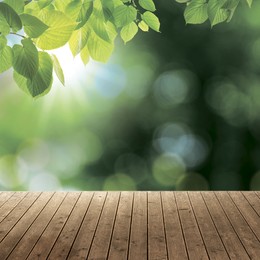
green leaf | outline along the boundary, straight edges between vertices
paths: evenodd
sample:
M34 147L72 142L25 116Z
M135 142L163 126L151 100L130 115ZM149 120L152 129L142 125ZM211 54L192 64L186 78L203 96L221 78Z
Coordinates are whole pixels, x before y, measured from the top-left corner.
M203 23L208 19L207 6L207 1L205 0L193 0L186 8L184 14L185 20L187 24L199 24Z
M187 3L191 1L192 0L175 0L176 2L181 3Z
M89 26L87 22L83 27L73 32L71 37L69 41L69 46L72 53L74 57L78 54L79 54L82 49L84 48L87 43L88 38L91 31Z
M20 17L24 26L24 30L27 35L32 38L36 38L43 34L49 27L36 17L29 14L21 14Z
M39 60L38 51L33 43L30 39L24 39L21 41L23 46L17 44L13 46L14 57L13 64L14 69L20 74L27 78L32 79L35 75L37 72L39 64Z
M87 22L91 15L93 11L93 1L86 1L86 3L85 1L81 7L81 9L79 15L77 19L77 22L79 22L78 26L75 28L78 29L85 25L86 21Z
M105 22L97 16L96 15L92 15L89 20L88 22L96 34L101 38L106 41L110 42L110 38L108 34Z
M52 57L54 68L54 70L58 78L63 85L65 85L65 80L63 71L59 61L57 57L55 57L57 56L53 54Z
M211 26L213 26L219 23L223 22L227 20L229 16L229 11L225 9L222 9L222 6L225 4L226 0L209 0L208 5L208 13L209 19L211 23Z
M222 7L223 9L227 9L229 11L229 15L226 21L229 22L230 22L230 21L232 18L236 9L237 8L240 1L241 0L227 0L223 6Z
M140 21L138 24L138 26L142 31L147 32L149 31L149 27L144 21Z
M121 29L120 35L123 40L125 43L133 39L133 37L137 34L138 30L138 27L135 22L131 22L131 23L125 26Z
M108 21L105 25L106 25L106 30L109 36L110 40L110 42L113 42L118 34L115 26L112 22Z
M85 66L89 61L90 59L90 53L89 55L88 47L86 46L81 50L80 55L81 59Z
M113 18L114 16L115 23L117 27L122 27L130 23L136 19L137 14L137 10L132 6L121 5L121 6L116 7L113 13Z
M89 52L90 55L94 60L102 62L107 62L110 57L112 53L114 48L114 44L108 42L101 39L93 30L90 35L88 40L87 45Z
M25 5L24 9L24 13L30 14L36 16L37 18L39 14L41 10L41 9L38 3L40 2L31 1L31 2L26 5Z
M139 0L139 5L146 10L151 11L152 11L152 12L156 10L155 4L154 4L153 0Z
M22 28L22 24L21 20L19 16L14 10L14 9L9 6L8 4L0 2L0 13L6 20L9 25L13 31L13 32L17 32L18 31Z
M19 88L26 93L30 95L30 93L27 87L27 83L28 79L24 77L15 71L14 70L13 77L14 79Z
M42 9L50 5L53 1L54 0L40 0L37 2L40 8Z
M1 35L0 36L0 51L1 49L2 51L3 47L4 49L7 44L7 40L5 36Z
M71 0L55 0L54 4L57 10L61 11L61 12L65 13L66 8L68 5L69 3L70 5Z
M19 14L23 12L24 10L24 0L5 0L4 2L13 8L16 12L17 13Z
M141 16L143 21L152 29L158 32L161 32L159 31L160 29L160 22L156 15L155 15L152 13L148 11L147 11Z
M0 49L0 73L2 73L12 67L13 56L13 52L11 48L12 47L6 46Z
M14 72L14 78L18 86L24 91L32 96L32 97L41 96L45 94L50 90L53 80L52 71L53 73L53 62L50 56L50 55L45 52L39 52L39 68L32 80L26 78L16 72Z
M47 90L49 90L52 84L53 80L53 62L49 54L45 52L39 52L39 68L36 74L33 78L32 80L28 80L27 85L28 88L30 93L34 97L38 96L42 94Z
M74 1L70 1L70 2L65 8L65 14L73 20L77 20L80 14L82 6L82 1L80 0L72 0Z
M42 15L41 20L49 27L36 41L36 45L40 48L45 50L49 50L58 48L66 44L70 38L72 33L74 30L77 24L69 18L66 15L59 11L51 10L53 11L46 10L44 14Z
M52 68L51 59L47 57L48 54L44 52L40 52L39 55L40 60L41 72L37 73L37 80L35 76L34 82L32 82L28 79L19 74L15 71L14 72L13 76L16 83L22 91L23 91L29 95L35 97L39 97L43 96L49 92L51 88L53 82L52 73Z
M1 34L6 36L7 35L10 33L10 27L3 15L0 13L0 30Z
M251 8L253 1L254 0L246 0L249 7Z

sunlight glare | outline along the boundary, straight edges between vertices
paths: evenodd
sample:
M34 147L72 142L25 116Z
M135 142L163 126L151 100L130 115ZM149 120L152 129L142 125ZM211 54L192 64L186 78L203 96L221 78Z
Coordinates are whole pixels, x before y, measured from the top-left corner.
M49 52L52 54L56 55L60 63L64 73L65 77L65 85L69 87L70 86L76 87L81 84L83 80L84 82L88 76L91 75L96 72L99 66L100 65L96 62L90 59L89 63L85 66L82 61L79 55L75 57L74 58L67 44L63 47ZM55 85L61 84L57 78L56 76L54 81Z

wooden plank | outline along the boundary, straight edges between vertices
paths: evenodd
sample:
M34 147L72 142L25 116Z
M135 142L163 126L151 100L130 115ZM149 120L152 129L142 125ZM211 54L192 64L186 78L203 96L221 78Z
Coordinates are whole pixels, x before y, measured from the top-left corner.
M168 253L168 257L170 260L172 259L181 260L188 259L185 242L184 240L183 233L177 208L175 197L173 193L174 192L161 192L162 200L162 207L163 211L165 228L166 236L167 249Z
M37 243L31 252L27 259L33 260L38 259L47 259L48 256L59 235L69 216L78 199L80 195L80 192L69 192L62 203L60 207L41 236Z
M174 192L175 195L178 209L181 221L183 231L186 244L188 253L190 259L209 259L207 253L204 243L199 230L197 224L195 217L190 204L187 192Z
M112 234L114 225L114 222L116 214L119 201L120 193L121 192L109 192L106 199L104 206L94 237L87 259L91 260L98 259L107 259Z
M70 251L70 249L73 243L86 212L88 208L93 195L93 192L83 192L80 197L67 222L64 227L49 256L48 255L48 259L54 259L52 260L61 259L66 259Z
M247 199L250 204L256 212L258 215L259 217L260 215L260 199L256 194L255 192L242 192L243 196Z
M131 220L132 212L133 192L121 192L121 194L117 213L111 243L108 259L118 260L127 259L128 252L128 248L130 229Z
M258 192L169 192L101 192L73 192L41 193L37 192L21 193L0 192L0 259L21 260L70 259L68 260L88 259L103 260L108 259L115 260L128 259L133 260L140 259L175 259L179 260L192 259L232 259L236 260L259 259L260 251L260 198Z
M222 260L229 259L229 257L223 244L221 239L220 238L216 228L212 220L204 201L200 193L201 192L188 192L189 198L190 198L192 207L203 238L208 254L210 258L211 259Z
M246 250L251 259L259 259L260 251L260 246L259 242L254 234L246 222L233 202L227 192L216 192L217 199L218 199L224 210L234 229L238 235Z
M66 196L66 192L58 192L53 195L53 196L42 211L40 215L38 215L36 219L16 246L14 250L9 257L10 259L15 260L22 260L27 258L33 248L43 232L52 218L65 197Z
M10 231L20 219L26 212L30 207L36 200L40 195L42 193L36 192L31 192L33 193L28 193L24 198L25 193L17 193L18 199L20 196L20 199L23 198L19 204L14 208L0 224L0 243Z
M0 223L4 220L7 215L12 211L27 194L27 192L23 192L19 193L16 192L13 196L11 196L7 203L3 204L0 211Z
M129 250L128 259L130 260L143 259L147 259L147 249L148 245L147 236L147 192L135 192L134 195L133 207L132 218L130 236Z
M225 213L222 208L214 193L210 192L201 192L214 223L225 246L230 258L235 260L238 259L238 260L249 259L249 257L242 244Z
M98 221L99 221L100 215L103 208L104 202L106 198L107 194L106 192L95 192L95 193L88 209L78 233L76 238L72 246L68 259L72 260L85 259L86 259L91 245Z
M10 197L14 195L14 192L1 192L0 195L0 212L1 210L2 205L6 203L9 199Z
M148 192L148 259L154 260L157 259L167 259L166 239L165 235L164 224L162 211L161 198L160 192Z
M52 197L53 193L47 192L45 192L40 195L37 199L36 203L35 203L31 206L8 234L1 242L0 245L1 259L3 259L7 258L26 231L30 226L38 215L49 200Z
M233 201L236 205L240 212L243 216L247 223L251 228L253 232L258 239L260 241L260 218L259 216L251 206L249 203L242 194L243 193L237 192L229 192L229 194ZM260 254L260 242L259 243L259 256Z

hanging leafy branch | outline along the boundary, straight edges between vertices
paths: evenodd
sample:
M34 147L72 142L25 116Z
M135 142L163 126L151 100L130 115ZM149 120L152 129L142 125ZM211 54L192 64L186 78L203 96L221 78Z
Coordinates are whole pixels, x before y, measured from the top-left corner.
M20 0L5 0L0 3L0 74L13 66L14 72L14 78L18 86L33 97L39 96L45 94L50 90L53 80L53 70L64 85L65 82L63 72L59 62L55 55L51 55L46 51L56 49L68 43L73 56L80 55L84 64L87 63L90 57L94 60L102 62L106 62L109 58L114 48L114 42L118 33L125 43L129 41L137 34L138 30L146 31L150 28L158 32L160 25L158 18L152 13L156 10L153 0L140 0L138 1L130 0L50 0L26 1ZM21 44L15 44L12 48L8 44L7 36L10 34L15 35L21 39Z
M119 35L126 44L140 31L146 32L150 29L160 32L160 22L155 14L156 8L153 0L33 0L29 1L19 0L5 0L0 2L0 74L13 66L15 82L22 90L34 97L42 96L50 91L53 81L53 72L55 72L61 83L65 84L64 75L60 64L56 56L49 54L48 50L58 49L68 43L71 51L74 56L80 55L82 62L86 65L91 57L94 61L106 62L113 52L115 39ZM186 4L184 15L186 23L199 24L209 19L212 26L218 23L230 20L240 0L176 0L177 2ZM21 39L20 43L11 47L8 41L8 35L12 34ZM250 7L253 0L245 0Z
M232 18L240 2L246 2L249 7L251 7L253 0L175 0L179 3L187 4L184 13L185 20L187 24L201 24L209 20L211 25L212 26L224 22L229 22Z

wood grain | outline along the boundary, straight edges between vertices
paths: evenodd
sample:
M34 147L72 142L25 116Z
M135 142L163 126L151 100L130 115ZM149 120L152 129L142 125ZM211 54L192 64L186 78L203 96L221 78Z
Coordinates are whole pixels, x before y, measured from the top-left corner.
M254 259L258 260L260 255L260 192L175 192L171 191L153 192L142 192L137 192L0 192L0 259L21 260L49 259L56 260L70 259L115 260L161 260L210 259L223 260L230 259L239 260Z

